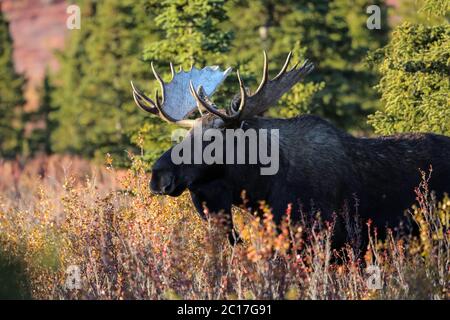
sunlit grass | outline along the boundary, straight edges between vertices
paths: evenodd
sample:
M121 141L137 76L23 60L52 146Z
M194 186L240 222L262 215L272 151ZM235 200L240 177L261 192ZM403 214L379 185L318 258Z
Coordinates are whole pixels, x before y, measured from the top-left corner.
M76 158L60 158L40 159L48 162L41 178L35 161L26 167L20 175L6 174L13 164L3 164L0 169L4 174L0 183L0 278L2 298L7 297L46 299L344 299L406 299L410 298L449 299L449 229L450 199L446 198L439 202L429 193L425 182L417 189L418 201L411 213L420 227L420 236L400 235L390 232L384 241L379 240L374 229L370 227L370 239L366 254L358 255L350 244L338 252L332 249L333 221L322 221L319 215L293 223L291 217L294 213L288 209L280 227L275 226L270 211L266 207L261 218L237 209L233 215L244 242L234 247L229 245L219 218L207 213L208 221L203 221L194 210L187 193L179 198L153 196L148 189L147 165L138 158L131 155L132 167L126 171L117 171L108 157L106 168L98 168ZM382 290L368 289L366 269L367 265L377 265L381 270ZM81 273L81 289L68 290L66 284L68 266L77 266ZM66 164L66 170L55 169Z

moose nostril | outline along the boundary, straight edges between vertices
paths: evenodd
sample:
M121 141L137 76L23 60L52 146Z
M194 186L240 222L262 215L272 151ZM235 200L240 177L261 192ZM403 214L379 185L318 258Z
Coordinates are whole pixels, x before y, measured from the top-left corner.
M156 181L152 180L150 183L150 189L152 193L157 194L162 194L163 190L164 189L160 187L160 186Z
M169 183L168 183L161 187L161 189L162 193L166 193L171 185L170 181Z
M170 178L164 181L161 181L160 187L160 191L163 193L168 193L171 189L173 184L174 176L170 176Z

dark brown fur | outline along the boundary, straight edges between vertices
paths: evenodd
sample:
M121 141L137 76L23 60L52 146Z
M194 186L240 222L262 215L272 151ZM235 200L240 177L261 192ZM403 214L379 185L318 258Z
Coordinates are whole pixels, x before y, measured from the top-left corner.
M302 209L306 212L320 210L326 219L331 219L332 212L340 212L346 206L352 215L357 211L363 221L370 218L382 230L386 225L396 226L403 215L405 209L409 208L415 199L414 188L418 186L421 178L419 170L428 171L431 165L433 172L429 187L440 195L450 191L450 137L432 134L405 134L387 137L369 138L356 138L336 128L328 122L318 117L308 115L290 119L255 118L244 122L243 128L280 129L280 168L278 174L271 176L261 176L259 166L241 165L187 165L175 166L170 159L170 150L158 160L154 167L151 187L154 191L176 196L187 188L191 193L193 201L201 214L204 203L212 211L223 211L230 213L232 205L242 205L241 191L245 190L248 198L247 206L254 210L258 208L258 200L265 200L272 208L277 222L282 217L289 203L293 204L293 217ZM345 233L342 226L336 231L343 238ZM161 184L166 184L166 191L161 192Z

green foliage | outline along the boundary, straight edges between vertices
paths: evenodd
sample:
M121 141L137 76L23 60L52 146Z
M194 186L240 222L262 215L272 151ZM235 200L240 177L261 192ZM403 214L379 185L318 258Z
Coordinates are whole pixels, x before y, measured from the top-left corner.
M292 93L279 104L283 109L273 111L276 115L291 116L305 112L318 114L332 120L340 126L349 129L367 129L365 122L366 115L378 108L378 94L373 88L377 81L377 74L364 63L367 51L378 48L386 43L389 30L384 1L367 1L361 0L350 2L346 0L292 1L262 1L238 1L236 5L230 6L230 16L236 28L236 38L231 56L238 60L238 64L244 64L244 75L247 70L259 75L261 71L261 49L267 49L273 62L269 67L274 72L279 69L287 52L293 48L297 58L305 57L315 62L317 66L315 71L305 79L305 83L297 85ZM381 17L381 30L369 30L366 26L367 15L366 11L367 5L377 4L382 8Z
M108 152L121 162L126 158L126 150L136 151L136 145L145 149L145 157L152 161L171 145L169 135L172 128L156 117L138 110L132 99L129 81L133 81L151 95L158 84L153 79L148 62L152 61L167 81L169 76L168 61L187 69L192 65L199 67L214 64L239 69L247 87L255 89L261 76L263 48L268 52L270 73L273 77L283 64L287 52L293 48L295 60L309 59L316 63L316 69L301 83L295 86L270 112L271 116L291 117L304 113L318 114L349 130L376 130L379 134L408 131L429 131L448 133L448 51L448 0L405 0L393 11L396 18L423 25L403 24L394 32L392 42L382 50L374 51L386 43L389 30L385 2L362 0L307 1L281 0L191 0L113 0L109 1L77 0L82 12L81 30L72 30L64 52L59 52L61 71L43 84L40 109L25 116L20 109L24 102L22 94L24 79L13 71L11 38L5 18L0 13L0 112L0 157L11 157L24 152L27 143L32 154L38 151L75 153L90 157L103 158ZM230 76L213 99L220 106L226 106L237 91L236 76ZM381 8L381 30L369 30L366 26L367 16L366 7L378 4ZM33 122L31 135L24 137L24 120ZM378 67L373 69L365 62L368 51L373 51L371 62ZM378 80L378 71L383 77L376 92L374 86ZM384 106L381 111L380 92ZM365 117L372 113L367 124Z
M31 154L42 152L46 154L50 154L52 150L51 147L51 135L57 126L56 121L51 116L51 114L54 110L52 96L54 88L50 80L48 75L46 75L43 82L43 85L40 91L40 101L38 110L27 114L27 120L33 124L33 129L27 139Z
M58 127L52 135L52 149L57 152L62 152L67 151L77 153L82 153L85 144L83 131L78 126L78 119L83 110L79 109L83 99L83 93L80 84L87 71L87 53L85 49L85 43L90 36L96 9L96 1L88 0L77 2L80 6L82 15L81 26L81 30L74 30L70 31L69 40L66 44L64 52L59 52L58 57L60 61L60 71L55 77L55 88L53 100L58 110L53 114L58 122Z
M394 7L392 11L395 18L394 22L403 22L418 23L430 26L448 23L449 15L449 11L448 7L450 2L447 0L403 0L398 3L398 6Z
M373 61L379 63L378 67L382 77L378 88L382 94L382 100L385 108L369 117L369 122L375 129L376 133L387 134L415 131L426 132L432 132L450 135L450 106L449 102L450 90L450 28L449 24L429 27L422 25L413 25L405 22L394 31L390 44L383 49L376 52L373 56Z
M450 2L447 0L424 0L424 4L420 11L424 12L429 16L434 15L442 17L447 16L448 16L449 11L450 7Z
M225 0L198 0L194 1L182 0L173 1L166 0L153 7L157 15L154 20L160 32L158 40L148 43L144 53L144 60L153 62L161 74L167 76L169 72L168 63L172 62L175 66L187 70L193 65L200 67L207 65L220 64L225 61L225 54L230 48L233 35L230 31L224 31L223 24L229 19L224 8ZM152 161L171 145L169 133L172 128L155 116L149 116L139 135L144 137L144 148L147 152L146 157ZM160 88L154 80L151 84L151 88ZM222 102L220 96L215 102ZM135 141L139 136L135 135Z
M26 271L26 264L19 256L15 256L6 252L3 248L0 248L0 299L31 299L32 295ZM0 241L0 245L4 245L4 243Z
M174 0L156 1L152 0L99 2L92 0L77 1L81 6L83 15L81 30L72 30L70 40L61 58L61 71L57 78L53 102L59 109L53 114L59 125L52 135L52 149L57 152L66 151L102 158L106 152L120 158L134 145L144 146L147 160L153 160L170 146L169 132L172 128L156 117L138 111L131 97L129 81L133 80L141 88L152 88L150 96L159 85L153 80L145 87L142 82L152 78L149 65L140 61L141 52L146 63L152 61L167 81L169 72L168 63L187 69L192 65L199 67L214 64L234 67L240 70L247 87L255 88L261 74L262 48L269 52L271 74L275 75L283 63L287 52L293 48L296 59L309 58L319 65L314 72L280 101L280 107L271 111L274 116L291 117L303 112L320 114L347 128L365 129L365 115L375 110L378 104L378 96L372 87L376 80L376 74L363 63L367 51L384 45L387 32L386 14L382 14L382 30L368 30L365 24L368 16L365 11L367 5L375 3L359 0L351 5L345 0L325 1L272 1ZM213 98L219 106L226 106L237 91L237 79L231 75ZM375 2L383 6L383 1Z
M23 134L23 125L21 109L25 101L22 94L22 89L24 85L24 81L23 77L17 74L14 69L12 54L13 49L12 44L12 40L9 31L9 25L0 9L0 115L0 157L12 157L21 152L22 148Z
M144 44L152 39L152 20L148 8L149 1L126 1L113 0L100 2L92 1L81 1L83 16L81 23L81 30L73 30L68 47L61 57L61 81L55 94L55 102L59 108L55 116L60 124L52 137L55 151L71 151L91 157L102 158L108 153L118 156L119 161L126 159L126 150L131 148L131 135L139 130L142 125L144 118L135 105L131 96L130 81L148 78L148 69L139 59Z
M199 0L195 1L181 0L165 0L155 7L158 14L154 21L158 27L162 30L162 37L157 41L150 43L145 50L144 58L148 61L167 65L168 59L177 65L188 68L192 65L204 66L207 62L222 60L220 54L229 51L231 42L233 35L230 31L224 31L220 28L221 24L228 19L227 15L224 9L225 0Z

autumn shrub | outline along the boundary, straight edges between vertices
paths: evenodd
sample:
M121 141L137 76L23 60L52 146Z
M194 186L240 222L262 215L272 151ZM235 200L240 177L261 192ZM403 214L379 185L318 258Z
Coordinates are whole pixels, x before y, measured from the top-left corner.
M377 231L369 222L369 244L364 254L359 254L350 243L340 250L333 249L332 240L334 221L324 221L318 213L297 213L288 208L280 226L275 225L272 214L265 204L261 203L262 215L258 216L238 208L234 209L234 219L243 243L230 247L223 225L223 217L210 213L205 209L206 221L199 218L186 193L179 198L153 196L148 189L148 167L139 156L130 155L132 167L124 173L115 171L112 160L108 157L103 179L94 179L89 175L82 179L68 170L58 182L43 178L35 178L31 189L20 183L19 194L2 191L0 205L0 272L16 275L9 287L16 290L9 295L22 298L47 299L393 299L447 299L449 278L449 230L450 199L446 197L441 202L427 189L426 178L417 190L417 205L411 209L411 216L421 229L419 236L389 231L386 239L378 239ZM370 287L368 267L380 269L380 289ZM2 274L0 282L8 277ZM20 192L30 192L26 197Z

